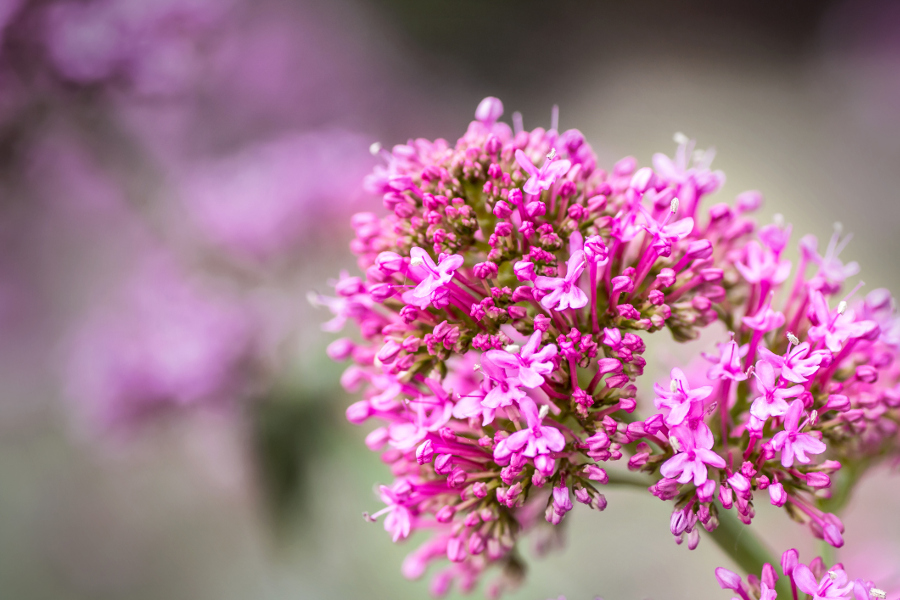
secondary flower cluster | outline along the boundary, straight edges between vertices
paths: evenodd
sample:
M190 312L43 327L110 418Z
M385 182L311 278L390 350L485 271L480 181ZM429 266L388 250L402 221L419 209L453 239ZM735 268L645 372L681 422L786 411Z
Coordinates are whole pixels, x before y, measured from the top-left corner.
M754 490L768 490L770 501L810 524L815 534L840 546L841 523L815 506L840 464L834 459L812 464L828 449L843 461L877 455L890 447L896 435L898 326L890 296L878 290L848 308L849 297L834 309L828 303L855 268L836 259L843 244L836 236L823 257L805 237L801 266L777 312L774 296L789 279L792 265L782 257L791 229L778 224L758 228L747 215L762 204L759 192L744 192L732 206L722 203L701 210L701 200L721 187L725 176L710 169L713 151L695 152L693 142L679 135L675 158L655 154L652 170L627 157L605 172L579 131L550 129L524 130L516 113L514 130L500 121L501 101L488 97L478 106L476 118L456 144L418 139L380 152L387 163L366 180L369 190L382 196L387 217L362 212L352 219L356 235L351 247L365 276L341 275L334 298L316 297L336 314L326 327L336 332L350 319L358 326L362 341L342 337L328 348L333 359L353 361L341 381L349 391L364 391L364 398L346 410L350 422L381 421L365 440L391 467L396 481L381 488L386 528L397 542L417 530L432 530L432 538L409 556L402 570L409 577L420 577L430 563L447 558L453 564L434 578L433 592L444 593L453 581L469 590L487 567L498 562L506 570L488 591L496 594L520 579L522 567L514 550L518 537L544 520L557 526L576 501L602 511L607 504L598 487L610 479L599 463L627 458L628 468L654 475L653 495L676 502L671 531L693 549L699 540L698 522L711 531L717 525L716 498L750 522ZM689 340L718 319L732 332L700 386L676 368L669 383L656 387L656 414L642 420L635 416L636 381L645 368L643 335L667 328L678 341Z
M807 565L799 562L799 552L795 549L789 549L782 555L781 566L784 576L788 578L793 598L797 599L799 591L816 600L884 600L886 596L884 591L875 587L873 582L860 579L850 580L840 563L829 569L821 558L817 557ZM739 575L725 568L717 568L715 574L717 581L722 588L734 591L738 595L731 600L750 600L754 598L760 600L775 600L778 596L775 588L779 577L771 564L765 563L758 578L754 573L748 576L748 580L745 584Z
M691 387L682 371L673 368L670 387L656 386L656 407L663 410L669 443L659 439L658 451L649 453L642 468L664 476L650 491L662 499L677 499L671 530L679 538L699 521L709 530L715 523L714 495L725 509L735 507L741 520L748 524L753 516L754 491L767 491L770 503L786 507L793 518L809 525L814 535L839 548L843 543L843 525L837 517L816 507L816 497L831 497L832 476L844 462L858 462L893 451L896 447L900 388L898 384L898 321L892 299L886 290L877 290L854 302L855 288L832 308L828 299L838 295L845 278L858 272L856 263L843 265L837 257L845 242L837 230L824 256L817 253L815 237L801 239L801 263L789 287L790 262L781 257L791 228L771 224L761 229L734 266L750 287L743 307L722 316L732 332L732 340L718 345L718 353L706 357L713 365L695 381L706 385ZM816 267L811 277L805 275L809 265ZM773 297L784 291L778 304Z

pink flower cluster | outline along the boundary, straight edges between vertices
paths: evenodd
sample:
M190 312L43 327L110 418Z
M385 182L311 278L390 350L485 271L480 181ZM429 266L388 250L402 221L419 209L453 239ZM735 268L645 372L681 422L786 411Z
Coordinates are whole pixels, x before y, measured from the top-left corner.
M166 262L158 261L140 269L127 288L123 298L105 305L101 315L84 323L75 340L67 381L70 394L86 412L91 425L127 429L153 415L177 408L235 403L246 396L254 372L260 371L261 321L248 304L231 294L203 286Z
M771 504L785 507L794 519L809 525L814 535L839 548L843 543L843 525L838 518L817 508L817 498L831 497L831 475L841 467L841 461L858 462L896 450L900 387L898 383L898 321L890 293L876 289L860 300L853 300L858 286L833 306L829 299L839 295L844 279L859 270L854 262L844 266L837 257L843 244L837 231L823 257L817 253L815 239L809 236L801 240L801 263L789 286L790 262L781 257L791 228L770 224L761 228L742 256L734 256L734 266L748 287L743 305L722 306L723 319L732 331L732 340L718 345L718 353L706 356L712 364L701 387L691 388L681 370L673 368L670 387L656 386L655 406L663 411L669 444L661 440L642 466L645 470L655 460L663 478L650 490L661 499L677 499L672 532L679 537L698 520L708 529L715 526L714 496L725 509L735 507L741 520L748 524L754 515L753 502L755 492L767 491ZM811 276L805 275L810 265L814 267Z
M807 565L799 562L799 552L791 548L782 555L781 564L783 575L788 578L794 600L798 597L798 590L814 600L884 600L885 592L875 587L874 583L860 579L850 580L841 564L837 564L829 569L821 558L817 557ZM725 568L717 568L715 574L717 581L722 588L734 591L736 595L732 600L775 600L778 596L775 587L779 577L771 564L766 562L759 577L754 574L748 576L748 580L745 584L739 575Z
M791 229L778 223L759 228L748 215L763 202L759 192L740 193L735 202L702 208L702 200L722 187L724 174L710 169L711 151L695 152L693 142L678 135L676 157L655 154L651 169L628 157L603 171L580 131L537 128L531 131L501 123L502 103L487 97L466 132L456 143L418 139L381 152L385 162L366 181L369 190L382 196L387 216L359 213L352 220L356 235L351 245L364 276L342 276L334 298L321 298L335 313L331 331L353 320L361 337L338 339L328 350L333 359L352 361L342 380L345 389L364 393L346 412L351 423L380 422L365 441L391 468L396 481L381 488L386 528L396 542L419 530L430 530L433 536L407 559L402 572L418 578L430 564L446 558L452 564L434 577L433 592L444 593L454 580L465 591L493 563L504 567L503 576L488 589L493 595L514 584L522 572L515 544L539 519L558 525L576 501L602 511L607 503L600 489L610 478L601 464L625 459L628 468L653 476L652 494L675 503L670 530L694 549L701 527L715 529L720 508L733 509L749 524L757 491L837 547L841 542L842 523L817 507L841 462L877 457L895 447L900 390L896 357L899 326L890 295L880 289L857 301L852 293L833 307L843 281L857 270L837 259L844 242L837 235L822 256L811 238L803 238L801 264L791 281L791 263L783 257ZM670 382L656 386L655 415L637 418L635 380L644 372L645 335L665 329L682 342L718 319L732 332L720 346L704 381L690 382L681 369L673 369Z

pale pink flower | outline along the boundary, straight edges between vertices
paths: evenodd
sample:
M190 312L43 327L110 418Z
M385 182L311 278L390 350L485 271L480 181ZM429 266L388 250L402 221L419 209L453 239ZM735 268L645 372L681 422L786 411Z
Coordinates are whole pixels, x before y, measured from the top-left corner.
M460 255L443 256L437 265L425 250L414 246L410 252L410 272L422 278L420 282L413 290L408 291L403 294L403 301L420 308L425 308L434 303L438 292L445 290L448 283L452 280L454 272L464 264L464 258Z
M775 434L772 440L772 446L776 451L781 450L782 454L781 462L784 467L789 467L793 465L794 459L803 464L807 464L812 461L806 454L822 454L826 449L825 443L809 434L800 432L800 419L803 409L803 402L799 399L793 401L784 418L784 430Z
M583 251L576 251L569 259L567 263L567 271L564 277L553 277L539 276L535 278L535 287L545 293L544 297L539 301L544 308L560 311L570 308L579 309L587 305L588 298L584 291L579 287L577 281L585 268L585 256Z
M700 403L712 393L712 386L701 386L692 390L683 371L676 367L671 370L671 382L668 390L658 384L654 384L654 390L657 396L654 400L654 404L658 409L665 408L669 409L669 413L666 417L666 423L671 426L679 425L685 420L694 403Z
M538 351L538 347L541 340L542 332L535 331L518 353L513 354L506 351L492 350L485 353L485 358L504 369L510 377L515 377L524 386L530 388L536 388L544 383L544 379L553 369L553 363L551 359L556 356L558 352L555 344L548 344Z
M784 387L777 383L774 369L771 363L761 359L756 365L755 374L759 388L763 395L754 399L750 409L752 415L763 421L771 417L781 416L788 412L788 404L786 399L798 396L804 392L804 387L798 386Z
M698 427L693 429L684 425L680 425L672 429L670 435L677 440L680 447L680 451L660 466L660 471L663 476L672 479L676 479L683 484L693 481L694 485L699 487L707 481L708 473L707 466L725 468L725 462L723 458L711 450L714 440L709 428L704 424L700 423Z

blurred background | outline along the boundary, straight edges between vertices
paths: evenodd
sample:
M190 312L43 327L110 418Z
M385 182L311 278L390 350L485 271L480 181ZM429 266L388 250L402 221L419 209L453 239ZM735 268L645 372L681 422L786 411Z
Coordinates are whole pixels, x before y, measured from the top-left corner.
M399 574L400 561L417 541L395 547L380 526L366 523L359 514L379 507L373 484L390 480L388 470L361 442L367 430L348 425L342 414L350 401L337 384L342 369L324 357L326 313L306 304L307 291L327 291L329 278L356 265L348 249L350 214L381 205L361 191L361 180L374 164L369 144L462 135L479 99L492 94L523 113L526 127L548 126L552 104L560 105L561 127L582 129L606 167L627 154L647 165L653 152L672 153L677 130L718 149L715 165L729 176L719 201L753 188L766 195L765 219L781 212L797 232L829 237L835 220L857 235L844 256L860 262L867 287L900 290L900 201L900 3L889 1L778 0L586 2L387 0L0 0L0 597L21 599L423 598L428 582L407 583ZM527 583L513 598L724 598L711 573L723 560L709 540L693 553L672 543L668 507L648 494L610 490L607 513L569 515L567 548L533 563ZM846 562L887 587L900 585L900 520L895 519L900 482L883 471L868 480L849 508ZM804 560L815 550L803 528L760 506L759 526L782 549L799 537ZM660 343L647 378L666 370L677 349Z

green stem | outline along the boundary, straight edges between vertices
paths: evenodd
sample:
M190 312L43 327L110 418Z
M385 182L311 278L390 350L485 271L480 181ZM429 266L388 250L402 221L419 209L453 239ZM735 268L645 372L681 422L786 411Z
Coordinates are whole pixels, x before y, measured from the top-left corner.
M723 509L719 506L718 516L719 526L708 534L716 543L745 573L760 576L763 565L769 562L773 567L779 564L770 551L754 534L750 526L744 525L735 515L733 511ZM779 598L789 599L793 598L788 577L780 577L776 585L776 590Z
M733 510L726 510L718 503L718 527L708 535L734 562L746 574L754 574L759 577L765 562L776 567L781 563L764 544L755 535L751 526L745 525L739 520ZM653 484L651 479L638 473L619 471L608 471L609 484L646 488ZM779 598L790 600L793 596L789 579L785 577L780 577L775 588Z

